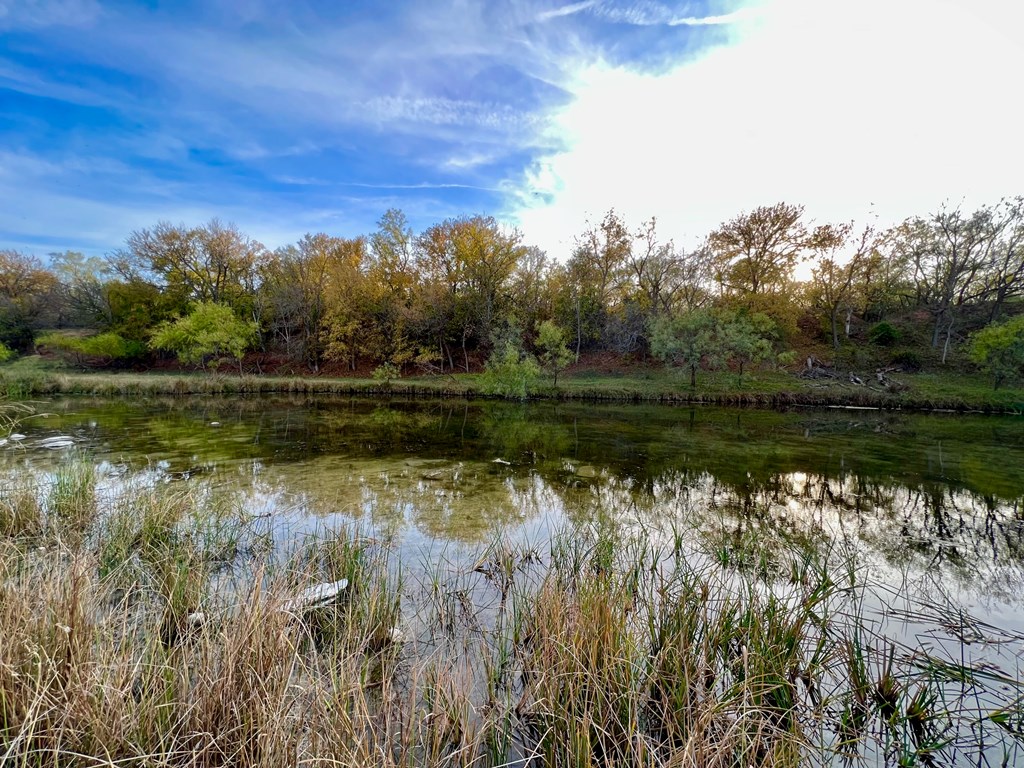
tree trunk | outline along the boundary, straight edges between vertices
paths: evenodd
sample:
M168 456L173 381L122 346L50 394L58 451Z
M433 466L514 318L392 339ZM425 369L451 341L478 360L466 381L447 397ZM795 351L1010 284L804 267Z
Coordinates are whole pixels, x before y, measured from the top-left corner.
M838 329L838 305L834 305L831 314L831 325L832 337L834 349L839 350Z
M946 335L943 349L942 360L942 364L946 363L948 353L950 344L950 341L953 324L953 319L951 315L949 323L946 329Z
M1005 297L1006 290L1004 285L1000 285L997 291L990 318L989 323L994 323L999 317Z
M579 300L577 300L576 305L577 336L576 353L576 359L575 361L578 365L580 356L582 327L581 326L581 309Z
M691 375L690 380L690 385L691 389L695 389L696 385L696 369L697 369L696 365L691 365L690 368Z
M945 309L941 309L936 313L934 326L933 328L932 347L933 349L938 347L942 324L946 313Z

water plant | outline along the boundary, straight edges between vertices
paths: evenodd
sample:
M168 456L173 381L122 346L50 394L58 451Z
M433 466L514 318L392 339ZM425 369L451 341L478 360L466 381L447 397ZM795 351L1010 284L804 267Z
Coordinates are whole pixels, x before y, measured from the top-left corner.
M568 525L542 546L498 533L483 547L430 553L419 568L398 557L403 544L359 524L327 527L271 547L256 524L230 503L217 509L201 489L171 485L133 488L118 501L97 492L83 469L69 469L40 507L60 523L14 526L0 541L0 761L14 766L540 765L622 766L826 764L861 755L903 765L948 763L987 751L1019 759L1024 695L1017 670L904 644L888 633L876 606L885 596L845 550L812 550L770 532L741 538L741 556L722 557L720 539L696 537L683 520L669 530L638 522L620 508ZM938 598L915 618L935 616L964 635L981 632L997 646L1021 641L945 607ZM311 584L347 582L332 603L296 611L293 597ZM35 519L35 508L26 502L17 519ZM68 520L84 533L67 536Z

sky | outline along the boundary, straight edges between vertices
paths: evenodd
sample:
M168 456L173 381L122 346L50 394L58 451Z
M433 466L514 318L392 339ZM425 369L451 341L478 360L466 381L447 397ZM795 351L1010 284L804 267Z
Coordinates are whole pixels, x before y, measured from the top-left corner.
M612 207L633 227L654 216L662 236L691 247L722 222L754 207L784 201L805 205L808 220L891 223L934 210L945 201L970 206L1024 193L1020 79L1024 72L1024 3L1017 0L494 0L138 0L0 0L0 246L39 255L70 249L98 256L118 249L131 231L165 221L198 225L219 216L274 249L317 231L347 237L370 233L387 208L402 208L417 231L451 216L491 214L558 259L567 258L578 233Z

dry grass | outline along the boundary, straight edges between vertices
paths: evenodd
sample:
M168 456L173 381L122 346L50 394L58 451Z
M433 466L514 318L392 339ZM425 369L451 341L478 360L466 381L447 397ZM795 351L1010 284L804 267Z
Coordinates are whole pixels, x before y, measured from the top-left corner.
M775 561L792 560L773 581L723 566L712 554L690 549L687 537L607 524L574 527L539 549L499 540L466 562L432 561L414 574L394 560L394 547L357 530L340 530L276 552L238 511L227 508L199 515L200 497L173 487L138 490L115 506L96 504L85 465L75 465L45 493L14 492L3 497L8 523L0 543L0 762L5 766L502 766L781 766L832 762L848 752L904 765L959 758L966 739L984 738L986 748L1014 756L1021 722L1020 686L1003 680L987 689L977 668L941 664L875 633L862 615L863 591L856 569L806 552L772 552ZM352 584L339 604L298 616L282 609L301 586L342 578Z

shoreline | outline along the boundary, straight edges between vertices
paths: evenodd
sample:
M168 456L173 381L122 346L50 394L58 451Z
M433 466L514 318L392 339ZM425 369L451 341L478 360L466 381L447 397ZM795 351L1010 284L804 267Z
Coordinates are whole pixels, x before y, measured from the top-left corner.
M707 405L779 408L797 407L861 409L892 411L975 413L1024 416L1024 390L1014 389L979 391L978 387L958 387L958 377L928 380L928 392L914 385L921 374L907 375L908 391L892 393L865 386L835 382L810 384L790 374L751 378L742 389L719 377L693 390L662 371L660 376L568 377L557 389L542 385L527 401L640 403L674 405ZM329 395L483 400L503 398L480 391L478 374L462 374L457 378L413 377L387 382L355 378L241 376L206 374L100 373L0 370L0 392L12 400L41 395L79 395L111 397L225 395Z

